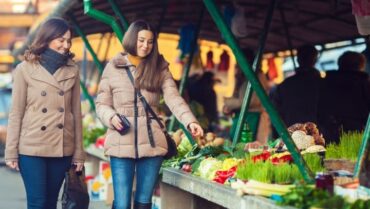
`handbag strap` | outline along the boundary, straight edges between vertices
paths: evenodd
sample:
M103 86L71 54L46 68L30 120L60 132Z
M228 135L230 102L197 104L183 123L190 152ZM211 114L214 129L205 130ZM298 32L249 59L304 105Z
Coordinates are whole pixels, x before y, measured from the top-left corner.
M126 70L130 80L134 87L134 89L135 89L139 99L140 99L143 104L144 107L146 111L148 111L151 115L157 122L162 130L162 131L167 132L165 127L161 121L148 103L145 98L141 93L139 89L136 88L134 84L134 80L133 76L128 67L126 67Z

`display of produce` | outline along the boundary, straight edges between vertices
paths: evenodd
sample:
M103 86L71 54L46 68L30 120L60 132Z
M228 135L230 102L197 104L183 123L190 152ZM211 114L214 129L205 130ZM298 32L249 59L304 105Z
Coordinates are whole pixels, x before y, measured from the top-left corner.
M305 152L309 152L311 153L325 151L325 140L322 135L319 131L315 123L309 122L305 123L297 123L289 127L288 126L288 131L291 136L292 139L296 145L299 150L305 150L309 150ZM276 147L280 150L287 150L286 146L282 140L280 140L280 143L277 143Z
M173 137L179 139L179 144L178 149L180 154L177 157L164 162L164 166L177 168L183 171L201 178L206 181L210 181L227 186L235 189L238 195L256 195L268 197L273 197L282 200L281 204L294 206L298 208L304 208L308 205L311 206L315 205L320 206L319 208L335 201L338 206L328 208L340 208L347 209L355 207L354 205L364 205L369 204L365 201L359 201L355 203L348 202L342 197L336 196L321 190L315 188L315 185L302 186L303 178L298 168L294 163L291 154L287 151L283 142L278 140L274 143L257 149L244 151L245 143L238 143L233 148L231 141L216 136L215 133L208 132L202 137L195 139L196 143L193 147L184 134L179 130L174 133ZM301 153L310 170L319 176L318 181L321 179L319 186L323 189L329 188L333 191L333 184L345 189L351 188L355 191L358 186L358 179L353 179L351 173L335 172L330 172L324 167L325 151L327 159L328 156L342 155L337 153L349 151L353 154L342 154L345 156L352 156L353 160L358 153L358 150L361 143L361 133L355 133L343 134L340 145L326 145L325 140L314 123L310 123L296 124L290 126L288 130L294 142ZM332 180L331 187L328 186L326 181L323 181L324 177ZM305 203L300 196L312 199ZM325 201L318 199L327 198ZM325 176L320 173L326 172ZM217 144L218 140L223 142Z
M210 131L203 136L195 139L196 144L193 146L180 128L171 134L177 145L178 156L163 162L162 168L169 167L175 168L205 180L231 187L235 190L236 195L255 195L273 198L277 200L279 204L292 206L298 208L324 209L325 208L356 209L368 208L369 201L361 200L355 200L349 201L341 196L333 195L323 190L325 181L321 181L321 190L312 185L303 185L303 178L291 155L287 150L283 142L279 139L267 146L252 150L244 151L245 143L240 142L233 147L231 141L218 136ZM331 170L324 167L324 159L338 159L355 160L361 143L361 133L346 133L342 135L340 144L325 144L325 140L314 123L305 123L301 124L295 124L288 129L295 144L300 151L307 165L313 173L327 172ZM87 116L84 123L84 146L94 143L95 148L102 149L105 141L105 128L94 125L95 121L90 121L91 117ZM334 185L339 185L344 189L351 189L355 192L358 185L358 180L353 178L350 172L341 171L326 173L332 178ZM331 204L335 207L326 207Z

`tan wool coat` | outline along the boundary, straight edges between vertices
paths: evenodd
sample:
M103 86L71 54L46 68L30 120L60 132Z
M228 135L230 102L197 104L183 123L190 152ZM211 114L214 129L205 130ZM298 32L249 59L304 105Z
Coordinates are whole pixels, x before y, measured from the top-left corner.
M79 69L73 61L69 60L66 66L60 68L52 75L37 62L32 62L24 61L18 65L14 72L14 81L12 93L12 104L9 116L5 155L5 160L17 160L19 154L34 156L51 157L73 156L73 160L77 162L83 162L85 157L82 145L82 121L80 95L79 74Z
M150 120L156 147L151 147L149 140L147 128L147 121L145 111L143 105L138 98L138 133L137 144L135 144L134 117L134 87L130 81L125 69L116 65L125 66L131 65L129 69L135 77L136 68L128 61L127 54L120 53L109 62L105 68L100 83L96 102L97 112L98 116L108 128L105 144L105 154L111 156L133 158L137 157L139 158L143 157L162 156L166 154L167 150L167 145L165 137L156 120ZM187 104L179 94L177 87L171 74L168 69L168 63L164 62L160 67L165 68L160 76L163 78L161 92L150 92L142 89L141 92L155 112L159 104L160 97L160 93L162 93L165 101L171 111L186 128L191 122L198 122L191 112ZM131 125L129 132L122 136L115 130L114 130L110 120L116 113L122 114L130 121Z

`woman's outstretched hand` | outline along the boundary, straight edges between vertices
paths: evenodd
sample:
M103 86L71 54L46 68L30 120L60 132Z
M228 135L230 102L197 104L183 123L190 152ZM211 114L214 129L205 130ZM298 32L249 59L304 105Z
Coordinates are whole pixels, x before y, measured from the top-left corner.
M189 124L189 129L191 133L194 137L203 136L204 134L204 132L201 126L197 123L193 123L195 122Z

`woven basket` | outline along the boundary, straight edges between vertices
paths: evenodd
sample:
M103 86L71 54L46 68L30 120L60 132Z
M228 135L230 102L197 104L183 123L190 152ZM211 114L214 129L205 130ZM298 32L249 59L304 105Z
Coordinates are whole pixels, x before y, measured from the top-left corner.
M356 163L345 159L325 159L324 162L324 167L329 171L340 170L344 170L348 171L352 173L354 172L355 164Z

